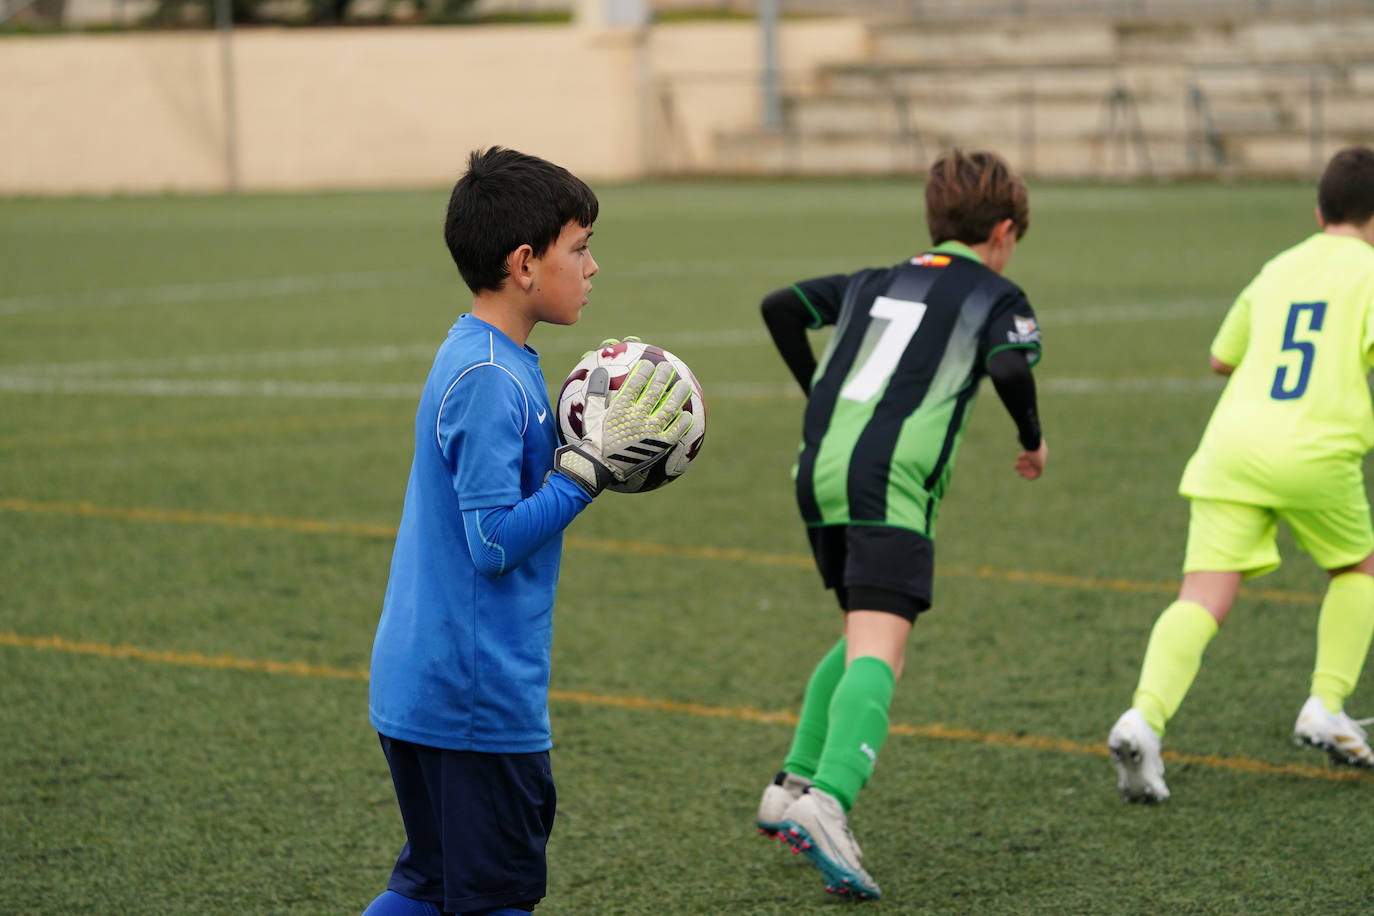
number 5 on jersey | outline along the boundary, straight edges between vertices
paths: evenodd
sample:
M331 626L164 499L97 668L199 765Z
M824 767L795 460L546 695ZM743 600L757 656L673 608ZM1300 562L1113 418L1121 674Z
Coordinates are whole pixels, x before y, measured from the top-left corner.
M865 403L881 390L894 372L900 359L920 325L927 310L926 303L877 296L870 310L870 316L886 321L876 344L866 359L852 374L840 393L841 398Z
M1299 319L1303 312L1310 313L1307 325L1308 332L1319 332L1322 328L1327 302L1292 303L1284 331L1282 351L1297 350L1301 355L1301 361L1298 368L1296 381L1291 388L1285 387L1291 366L1281 366L1277 369L1270 394L1273 400L1287 400L1300 398L1307 390L1315 353L1315 343L1307 340L1296 340Z

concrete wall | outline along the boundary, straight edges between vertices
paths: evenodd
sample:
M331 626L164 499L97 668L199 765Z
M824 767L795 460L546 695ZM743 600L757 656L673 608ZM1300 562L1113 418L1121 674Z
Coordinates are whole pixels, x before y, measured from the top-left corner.
M663 25L642 31L543 26L236 31L231 41L238 185L245 189L367 187L444 184L456 177L468 150L496 142L550 158L590 179L628 179L652 173L660 162L684 155L708 155L713 136L723 130L741 130L758 118L760 40L752 22ZM223 189L229 185L222 47L214 33L166 33L7 38L0 59L0 193L128 192ZM822 61L850 58L862 52L865 32L857 21L811 21L784 24L780 52L788 73L807 73Z

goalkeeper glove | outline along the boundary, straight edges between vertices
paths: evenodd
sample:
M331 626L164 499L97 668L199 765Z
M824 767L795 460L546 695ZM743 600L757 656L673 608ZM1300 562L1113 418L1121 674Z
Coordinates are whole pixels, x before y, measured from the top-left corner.
M640 360L631 368L619 390L610 397L608 371L604 368L593 369L588 378L583 416L584 436L559 448L555 453L554 466L594 497L613 481L621 482L659 460L690 430L694 417L681 409L691 394L691 385L687 380L679 378L671 364Z

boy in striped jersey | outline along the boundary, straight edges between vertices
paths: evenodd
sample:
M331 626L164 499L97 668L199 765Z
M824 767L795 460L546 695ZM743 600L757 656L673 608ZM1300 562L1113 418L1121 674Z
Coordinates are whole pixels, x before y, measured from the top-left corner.
M1367 378L1374 361L1374 149L1353 146L1337 153L1326 167L1319 186L1316 216L1321 231L1270 260L1232 304L1211 346L1211 369L1229 378L1196 451L1185 468L1179 492L1191 500L1189 529L1179 596L1157 619L1150 636L1131 708L1121 715L1107 737L1122 795L1129 801L1158 802L1168 798L1159 741L1199 670L1203 652L1229 614L1242 580L1271 572L1281 564L1274 537L1279 519L1291 527L1295 540L1331 577L1318 617L1316 655L1309 696L1294 725L1295 741L1326 750L1336 763L1370 768L1374 759L1363 728L1344 713L1344 701L1353 692L1374 633L1374 537L1363 477L1363 457L1374 444L1374 418Z
M1026 186L996 153L953 150L934 162L926 188L926 217L934 247L895 266L807 280L769 294L762 303L762 315L787 366L807 395L802 445L795 473L797 499L823 583L834 591L844 613L842 638L820 661L810 677L790 752L759 804L758 827L802 850L825 877L828 890L870 899L881 896L878 885L859 863L861 853L847 825L847 814L873 770L888 729L888 712L911 626L931 606L935 528L938 512L981 379L987 374L1016 424L1021 447L1014 469L1028 481L1040 477L1048 455L1039 422L1031 368L1040 356L1040 331L1023 290L1001 275L1029 224ZM835 328L818 364L805 332L833 324Z

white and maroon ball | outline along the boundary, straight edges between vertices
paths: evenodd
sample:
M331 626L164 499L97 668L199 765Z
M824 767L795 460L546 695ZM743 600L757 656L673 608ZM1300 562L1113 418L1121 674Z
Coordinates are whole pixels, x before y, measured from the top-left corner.
M608 489L620 492L645 492L656 489L680 477L699 453L705 436L706 412L702 388L688 366L672 353L636 340L605 345L583 357L569 374L560 391L557 403L558 433L563 444L584 437L583 415L585 406L587 379L593 369L600 367L608 370L611 396L619 389L632 367L642 358L656 364L666 361L673 366L679 377L688 381L692 390L682 409L693 416L693 424L684 438L674 445L664 459L633 475L623 483L613 482Z

